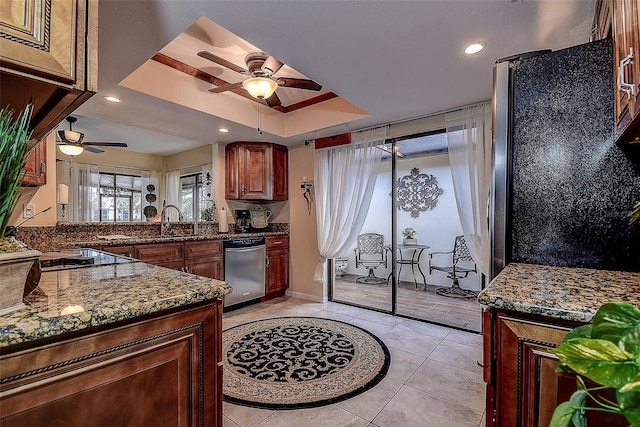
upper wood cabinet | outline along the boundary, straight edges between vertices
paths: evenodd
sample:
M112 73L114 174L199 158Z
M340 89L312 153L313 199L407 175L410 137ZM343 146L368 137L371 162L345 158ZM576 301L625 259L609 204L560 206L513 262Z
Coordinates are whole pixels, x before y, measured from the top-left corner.
M234 142L225 147L225 199L230 200L264 200L283 201L288 199L288 148L277 144L253 142Z
M55 1L45 0L13 1L0 1L0 107L10 106L17 114L31 100L35 106L32 120L33 138L29 147L41 140L65 118L97 91L97 46L98 0L73 0Z
M640 56L640 9L637 0L614 0L612 4L612 18L613 50L614 58L616 134L618 143L627 144L640 141Z
M25 172L22 184L24 186L41 186L46 184L46 141L42 141L30 150L27 154L28 158L25 167Z

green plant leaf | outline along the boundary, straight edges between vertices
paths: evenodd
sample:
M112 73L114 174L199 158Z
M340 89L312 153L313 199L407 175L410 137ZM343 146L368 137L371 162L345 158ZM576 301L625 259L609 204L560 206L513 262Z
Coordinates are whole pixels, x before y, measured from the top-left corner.
M597 312L593 320L593 327L591 333L591 337L597 339L603 339L618 343L622 336L626 334L628 330L640 324L640 309L631 304L620 302L610 302L602 305Z
M558 356L561 364L568 366L577 373L586 377L602 385L618 389L634 379L638 373L638 368L633 354L622 349L610 341L598 339L576 338L563 343L551 352Z
M622 413L632 426L640 426L640 392L636 391L627 392L623 392L617 391L616 395L618 403L622 411Z
M575 328L566 335L564 339L565 342L571 339L580 338L591 338L592 328L593 324L587 324Z
M560 404L555 410L553 414L550 422L549 427L567 427L572 420L573 417L576 412L580 411L580 408L573 407L575 406L569 401ZM581 425L576 425L576 427L582 427L587 425L585 424Z
M636 356L640 356L640 322L628 328L626 333L622 336L618 344L623 349L635 355ZM637 358L640 364L640 357Z

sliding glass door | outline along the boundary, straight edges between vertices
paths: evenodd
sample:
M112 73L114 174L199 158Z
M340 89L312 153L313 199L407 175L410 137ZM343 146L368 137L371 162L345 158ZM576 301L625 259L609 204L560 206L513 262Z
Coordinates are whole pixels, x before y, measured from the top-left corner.
M454 242L462 233L456 206L447 151L446 133L439 131L396 140L390 140L382 147L385 151L378 173L375 190L365 223L360 234L360 241L349 252L334 260L335 271L332 300L477 332L481 331L481 308L475 298L475 291L481 290L481 275L472 271L463 276L458 272L455 286L472 291L464 295L448 292L454 284L452 271ZM463 265L473 270L473 262Z

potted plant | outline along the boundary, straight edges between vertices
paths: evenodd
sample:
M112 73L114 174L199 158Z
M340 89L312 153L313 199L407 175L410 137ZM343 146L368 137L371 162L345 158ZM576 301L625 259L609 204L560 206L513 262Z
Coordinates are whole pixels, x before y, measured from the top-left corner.
M637 202L633 207L630 217L630 224L640 221L640 202Z
M29 127L33 107L30 103L18 116L14 121L13 116L13 110L7 107L0 110L0 157L2 161L0 169L0 315L21 308L23 295L28 274L34 262L38 260L41 253L37 251L27 249L16 241L11 234L12 230L9 226L10 218L20 199L22 191L21 185L26 161L26 149L31 134Z
M625 417L632 427L640 427L640 309L630 304L621 302L611 302L601 306L594 317L593 323L576 328L569 332L560 346L550 351L559 357L560 365L558 370L578 373L577 381L578 389L569 400L556 407L549 427L569 426L571 422L576 427L587 426L586 411L591 410L618 414ZM616 401L609 401L596 394L599 390L610 388L615 391ZM580 375L601 386L587 388Z
M417 233L413 228L410 227L406 228L402 231L403 237L403 244L410 245L416 245L418 240L414 237L418 234Z
M215 201L213 200L207 200L207 207L202 210L201 215L201 220L204 221L215 221L216 217L216 211L217 205Z

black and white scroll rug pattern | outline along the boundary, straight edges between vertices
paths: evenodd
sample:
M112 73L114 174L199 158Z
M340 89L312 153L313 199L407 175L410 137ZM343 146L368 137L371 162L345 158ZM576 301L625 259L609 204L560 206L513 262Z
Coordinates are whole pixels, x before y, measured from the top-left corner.
M256 407L278 409L308 408L330 404L352 397L369 389L381 381L387 373L390 362L389 351L379 338L360 328L340 321L308 317L283 317L252 322L228 329L223 332L222 352L224 365L223 378L225 401Z

